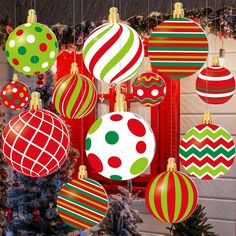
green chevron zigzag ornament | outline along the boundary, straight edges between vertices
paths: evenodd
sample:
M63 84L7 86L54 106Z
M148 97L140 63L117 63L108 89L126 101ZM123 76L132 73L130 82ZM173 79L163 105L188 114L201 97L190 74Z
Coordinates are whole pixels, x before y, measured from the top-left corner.
M208 109L204 114L203 124L198 125L189 130L183 137L180 143L179 151L180 161L183 166L187 171L190 174L200 179L209 180L215 179L227 173L233 164L235 157L235 146L234 141L230 134L223 128L218 125L212 124L211 119L210 112Z

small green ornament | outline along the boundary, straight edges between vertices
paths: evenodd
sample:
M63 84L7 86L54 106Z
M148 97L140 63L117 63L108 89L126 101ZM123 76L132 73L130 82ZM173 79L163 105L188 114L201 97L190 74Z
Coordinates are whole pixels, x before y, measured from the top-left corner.
M42 24L36 23L36 19L35 10L29 10L28 23L18 26L15 30L11 32L6 43L6 57L11 66L15 68L18 71L23 73L27 75L41 74L49 70L54 63L56 59L58 52L58 43L56 37L50 29L46 26Z

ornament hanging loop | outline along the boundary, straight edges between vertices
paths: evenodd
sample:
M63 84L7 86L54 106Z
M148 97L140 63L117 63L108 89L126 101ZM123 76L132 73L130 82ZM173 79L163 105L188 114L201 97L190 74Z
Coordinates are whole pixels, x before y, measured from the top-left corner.
M14 76L13 77L12 81L15 82L19 81L18 76L16 73L12 75Z
M174 4L173 17L174 18L184 18L184 13L183 4L181 2L177 2Z
M211 124L212 122L211 113L209 109L207 109L204 111L203 120L203 124Z
M89 178L88 177L87 170L85 165L81 165L79 168L78 178L81 179Z
M110 23L118 23L119 22L119 18L118 9L116 7L112 7L109 9L109 13L108 20Z
M146 69L147 73L151 73L152 72L151 63L149 63L146 65Z
M30 105L30 109L42 110L40 109L42 109L42 102L40 98L40 93L38 92L33 92L31 95Z
M70 73L73 74L79 73L78 72L78 64L75 62L74 61L71 65L71 69Z
M168 171L176 171L177 170L177 166L175 160L176 159L172 157L168 159L167 170Z
M36 12L34 9L30 9L28 12L27 23L37 23L37 19Z

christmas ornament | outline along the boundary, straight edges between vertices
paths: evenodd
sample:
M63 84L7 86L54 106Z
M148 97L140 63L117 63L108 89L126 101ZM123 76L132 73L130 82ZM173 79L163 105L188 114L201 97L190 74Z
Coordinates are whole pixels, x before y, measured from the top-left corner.
M63 77L56 82L53 92L52 101L57 111L62 115L67 118L76 119L84 117L90 113L94 108L96 104L97 98L97 94L96 89L94 85L90 79L83 75L79 74L78 70L77 63L72 63L71 70L70 74Z
M133 87L133 92L134 100L146 106L154 106L160 104L164 99L166 95L166 86L165 82L161 76L155 73L151 72L150 68L147 68L147 72L142 74L134 80L132 87Z
M134 178L144 172L152 161L155 151L155 140L154 135L150 127L145 120L136 114L128 112L122 112L123 108L116 103L115 110L119 110L121 112L116 112L108 113L97 119L88 132L86 139L86 153L90 164L98 173L107 178L114 180L126 180ZM120 93L116 99L124 99Z
M174 18L165 21L157 26L153 31L148 41L148 54L151 61L152 65L157 67L159 72L164 74L170 78L184 78L189 76L197 72L204 64L207 58L208 54L208 41L206 35L204 31L199 24L195 22L190 19L184 18L183 5L178 1L175 5L175 9L173 15Z
M93 74L95 78L101 81L108 83L120 83L126 81L130 79L137 73L141 66L144 56L144 49L142 41L137 32L127 25L118 22L119 18L118 9L114 7L110 9L109 22L111 23L104 24L93 30L88 37L84 44L83 51L83 55L85 64L88 70Z
M56 59L58 52L58 43L56 38L52 31L49 28L42 24L36 23L36 19L35 10L31 9L28 16L27 23L19 26L10 34L6 43L6 57L11 66L15 68L19 72L21 72L27 75L40 74L46 72L52 66Z
M210 112L205 110L204 116L204 120L203 124L198 125L189 130L183 137L180 143L179 151L180 159L181 163L188 173L200 179L208 180L215 179L227 173L230 168L233 164L235 157L235 145L233 139L229 133L223 128L217 125L211 123Z
M108 207L108 197L105 190L99 183L94 180L90 179L86 177L73 180L63 186L59 193L57 201L57 206L58 212L62 220L67 224L72 227L77 229L84 230L88 229L98 224L102 221L106 214Z
M191 215L195 209L197 204L198 196L196 187L194 183L188 176L181 172L176 170L175 158L169 158L168 162L167 171L160 174L158 176L151 180L146 190L145 199L147 207L152 215L159 220L164 222L171 223L175 223L183 221Z
M196 90L198 95L205 103L217 105L218 104L222 104L227 102L233 95L235 91L235 80L233 74L227 69L219 65L219 60L218 56L215 56L213 60L212 66L204 69L200 72L196 80Z
M65 161L68 151L70 141L69 140L69 135L66 126L60 118L51 112L46 110L41 110L40 94L37 92L33 92L31 96L30 106L31 110L24 111L13 117L5 128L2 136L3 140L2 145L2 150L7 163L18 172L31 177L41 177L49 175L58 169Z
M29 90L26 84L22 82L18 81L18 79L17 74L14 74L13 79L13 80L5 85L2 89L1 94L2 104L4 104L8 109L15 110L19 110L23 108L28 104L30 99L29 94Z

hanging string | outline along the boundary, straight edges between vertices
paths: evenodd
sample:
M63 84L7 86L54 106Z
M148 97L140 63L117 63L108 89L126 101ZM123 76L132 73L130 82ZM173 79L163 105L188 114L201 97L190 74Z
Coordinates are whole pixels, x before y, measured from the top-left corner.
M73 34L74 48L74 62L76 62L76 48L75 44L76 36L75 38L76 34L75 36L76 32L76 28L75 23L76 25L75 21L76 23L75 16L76 4L76 0L73 0L73 32L74 30Z
M207 34L207 38L209 42L209 37L208 22L208 0L206 0L206 26L207 32L206 32ZM206 70L206 109L208 109L208 73ZM209 64L209 57L206 61L206 68L208 68ZM209 52L209 47L208 49L208 54Z
M170 147L171 145L170 156L172 157L173 140L173 136L172 132L173 134L172 130L173 128L173 124L172 117L173 119L172 114L172 101L173 103L172 98L172 93L173 95L172 91L173 87L172 86L173 86L172 81L172 79L170 79L171 86L170 90L170 104L171 102L170 107L170 124L171 130L170 128L171 138L171 143ZM171 14L173 10L173 0L170 0Z
M215 55L217 52L217 31L216 26L217 28L216 19L217 21L216 17L214 21L215 27L215 32L216 30L215 35ZM216 9L216 0L215 1L215 15L217 10Z
M83 0L81 0L81 34L83 44L84 42L84 31L83 33L84 29L83 25L84 17L83 4ZM82 65L82 75L83 73L84 68Z

